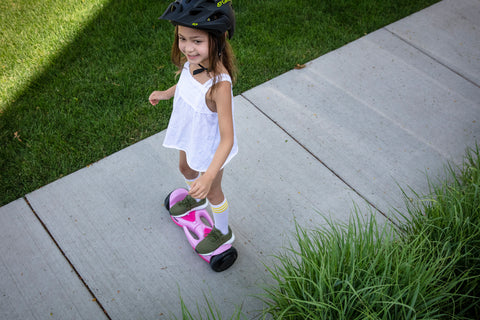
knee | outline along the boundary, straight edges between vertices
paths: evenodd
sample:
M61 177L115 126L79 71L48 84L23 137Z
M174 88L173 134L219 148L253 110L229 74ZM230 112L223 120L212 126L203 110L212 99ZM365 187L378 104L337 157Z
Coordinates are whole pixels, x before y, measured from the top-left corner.
M184 163L180 162L179 165L179 170L184 176L186 172L187 173L188 173L190 168L189 167L186 163Z
M188 164L185 162L180 162L179 167L179 169L183 176L188 179L193 179L198 176L198 172L190 168Z
M221 188L220 189L216 188L212 188L209 192L207 196L208 201L213 204L216 205L221 203L225 199L224 194Z

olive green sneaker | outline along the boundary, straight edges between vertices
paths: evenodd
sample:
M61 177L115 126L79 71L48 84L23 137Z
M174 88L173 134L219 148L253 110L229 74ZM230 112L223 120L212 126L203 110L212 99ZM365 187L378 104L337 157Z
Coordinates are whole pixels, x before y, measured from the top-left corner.
M233 233L229 226L227 235L223 235L222 232L214 227L208 235L197 245L195 249L198 254L203 255L209 255L219 248L221 246L225 244L232 244L235 238Z
M197 202L197 200L189 195L187 195L184 199L176 203L171 207L169 211L171 216L177 217L181 217L186 215L192 211L206 208L208 204L206 199L203 199Z

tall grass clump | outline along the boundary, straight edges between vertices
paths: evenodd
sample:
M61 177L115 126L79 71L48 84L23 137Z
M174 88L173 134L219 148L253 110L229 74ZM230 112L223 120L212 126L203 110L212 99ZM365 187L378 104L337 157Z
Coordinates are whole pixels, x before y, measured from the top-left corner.
M219 308L213 299L208 297L204 293L205 305L201 307L197 302L196 305L196 309L197 313L192 313L191 306L187 306L184 300L180 296L181 311L183 320L220 320L224 320L228 319L231 320L235 320L246 319L246 316L242 312L242 306L236 306L234 313L230 317L226 318L219 309ZM173 318L177 319L176 317Z
M480 152L477 144L475 149L468 149L462 168L456 168L450 165L447 169L449 180L441 184L430 184L431 196L423 201L415 201L408 206L408 212L411 217L410 223L406 224L405 228L408 239L421 238L430 244L425 250L442 248L445 256L459 256L454 267L453 274L458 277L467 276L471 278L467 283L463 283L461 287L455 289L465 295L455 306L463 314L469 318L477 320L480 316L480 193ZM443 308L448 310L454 305Z
M277 256L277 264L270 271L276 283L266 288L263 298L266 305L263 316L281 319L477 319L479 312L479 284L480 231L479 226L480 167L479 149L469 152L460 174L456 175L455 170L451 169L449 183L433 188L433 194L426 200L420 197L408 208L409 218L403 222L402 229L389 223L379 224L373 215L365 220L358 211L347 225L330 222L328 226L309 231L297 225L295 242L287 252Z

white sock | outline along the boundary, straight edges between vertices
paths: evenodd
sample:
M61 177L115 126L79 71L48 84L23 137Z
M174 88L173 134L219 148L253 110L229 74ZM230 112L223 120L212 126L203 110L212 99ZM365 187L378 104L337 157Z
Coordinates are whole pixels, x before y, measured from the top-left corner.
M188 190L190 190L191 186L195 180L196 180L200 177L200 173L198 173L198 176L196 178L192 179L186 179L185 177L185 180Z
M226 197L223 202L217 205L215 205L211 204L211 208L213 213L215 228L221 231L224 235L228 234L228 220L229 208L228 203Z

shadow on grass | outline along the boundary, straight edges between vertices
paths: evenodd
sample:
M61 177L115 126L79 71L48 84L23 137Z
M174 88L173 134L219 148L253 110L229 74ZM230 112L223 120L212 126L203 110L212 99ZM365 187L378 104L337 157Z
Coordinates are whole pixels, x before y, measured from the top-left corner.
M170 62L170 51L173 35L172 25L158 19L170 1L138 0L112 1L81 31L76 40L65 48L45 71L31 82L0 115L0 206L151 135L165 128L171 111L171 101L163 102L153 108L146 100L153 89L166 89L174 84L174 67ZM439 0L388 0L328 1L324 2L283 0L266 0L260 3L254 0L238 0L234 3L237 23L232 45L237 56L240 75L233 94L240 93L294 68L295 64L302 64L433 3Z
M0 117L0 142L2 146L0 153L0 205L5 204L58 178L85 166L165 128L170 111L171 102L165 102L156 107L149 106L148 96L154 88L163 88L174 84L174 67L168 62L173 33L170 25L157 20L165 8L165 2L149 0L110 1L80 33L75 40L60 52L46 71L34 79L5 109Z

